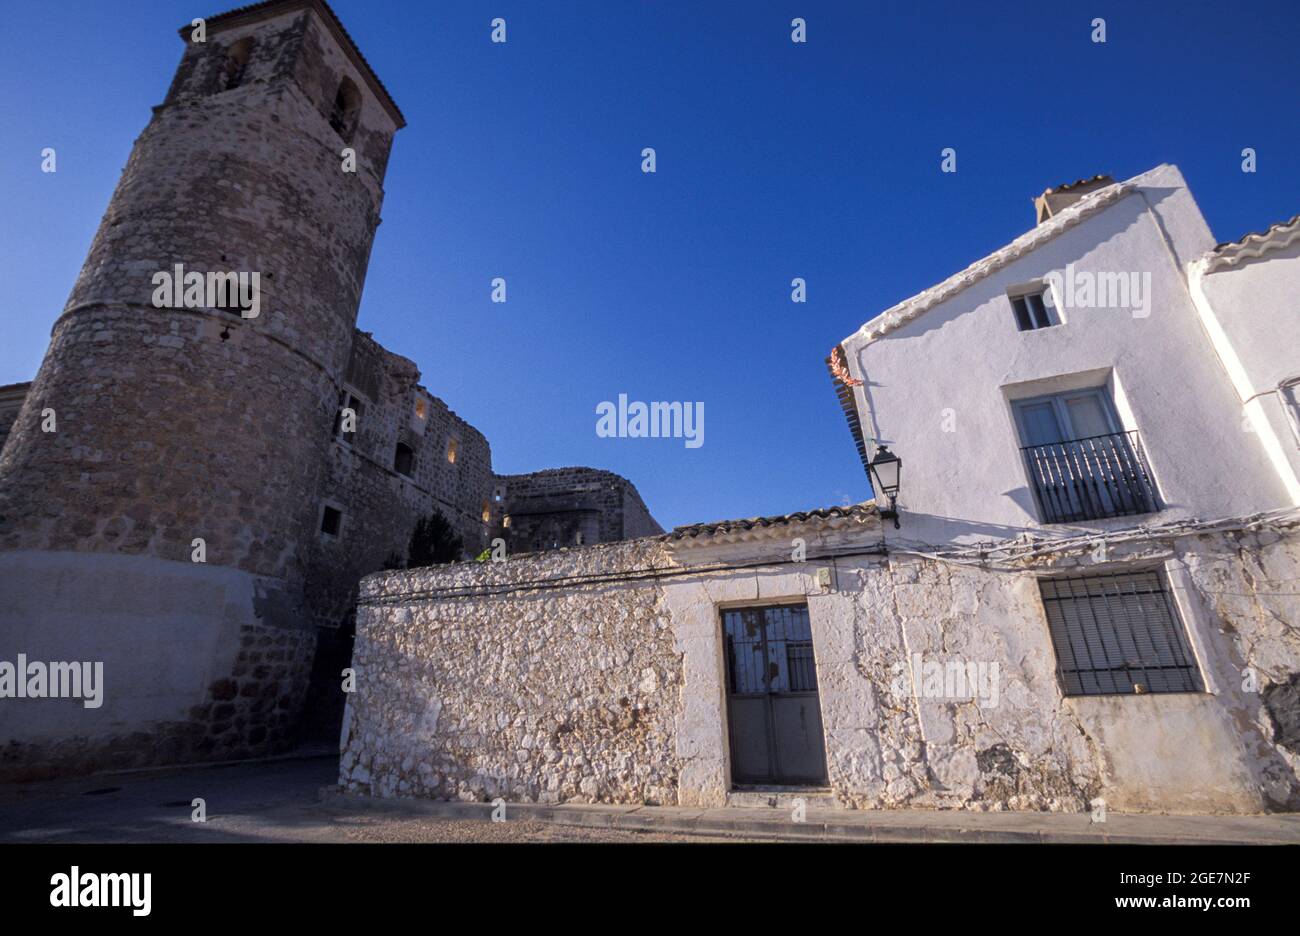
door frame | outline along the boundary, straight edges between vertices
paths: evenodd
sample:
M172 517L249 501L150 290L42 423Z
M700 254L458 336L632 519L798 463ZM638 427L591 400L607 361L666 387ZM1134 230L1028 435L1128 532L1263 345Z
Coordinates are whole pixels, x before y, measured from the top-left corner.
M721 685L723 700L726 762L726 781L730 790L755 786L800 788L829 786L829 769L825 725L821 705L821 682L817 680L817 689L809 692L787 693L782 695L810 695L816 697L822 756L820 778L740 780L736 776L735 734L732 701L731 661L726 628L726 614L734 612L761 611L770 608L803 607L808 616L809 636L812 652L812 665L815 678L817 673L817 652L811 610L808 606L807 594L787 598L757 599L715 605L716 632L720 651ZM766 722L769 764L777 763L778 757L774 735L775 729L770 692L763 694L767 697ZM762 636L766 661L767 634L765 628Z

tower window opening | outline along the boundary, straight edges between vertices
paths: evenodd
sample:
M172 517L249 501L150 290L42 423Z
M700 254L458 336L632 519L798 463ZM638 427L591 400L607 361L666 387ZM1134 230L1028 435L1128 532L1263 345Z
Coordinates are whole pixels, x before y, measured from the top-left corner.
M455 464L458 456L458 440L452 437L448 442L446 456L448 463Z
M361 102L360 92L350 78L344 77L340 84L334 100L329 120L329 124L345 142L351 142L354 133Z
M232 44L227 50L218 79L218 92L238 88L244 79L248 63L250 59L254 41L252 37L245 37Z

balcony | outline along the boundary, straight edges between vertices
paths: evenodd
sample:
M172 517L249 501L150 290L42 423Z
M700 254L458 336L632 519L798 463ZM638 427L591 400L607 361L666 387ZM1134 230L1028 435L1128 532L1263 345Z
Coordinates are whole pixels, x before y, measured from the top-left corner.
M1066 523L1156 512L1159 508L1157 494L1136 430L1052 443L1021 447L1045 523Z

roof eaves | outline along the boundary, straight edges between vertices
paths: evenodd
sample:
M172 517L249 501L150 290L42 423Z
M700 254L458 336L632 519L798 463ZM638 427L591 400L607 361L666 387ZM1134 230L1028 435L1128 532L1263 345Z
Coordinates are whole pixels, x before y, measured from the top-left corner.
M1234 267L1258 258L1268 253L1283 249L1300 240L1300 214L1287 220L1275 223L1263 232L1249 233L1235 241L1219 244L1200 258L1199 264L1206 273L1222 269Z
M1164 169L1163 165L1121 183L1110 185L1088 194L1003 247L941 282L884 311L867 322L845 342L858 338L873 341L909 323L927 311L1017 260L1139 189L1150 175Z
M684 542L726 539L732 541L768 539L784 535L790 527L813 523L827 524L833 528L866 523L878 518L878 511L873 500L845 507L832 507L775 516L719 521L681 526L674 529L667 535L670 541Z

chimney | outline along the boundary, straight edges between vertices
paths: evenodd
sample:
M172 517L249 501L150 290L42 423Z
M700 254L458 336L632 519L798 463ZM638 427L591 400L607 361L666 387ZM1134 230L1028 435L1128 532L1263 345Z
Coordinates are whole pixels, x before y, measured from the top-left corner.
M1046 189L1042 194L1033 199L1036 210L1036 223L1041 224L1046 220L1058 214L1065 208L1079 201L1086 196L1102 188L1116 183L1110 175L1097 175L1089 179L1083 179Z

